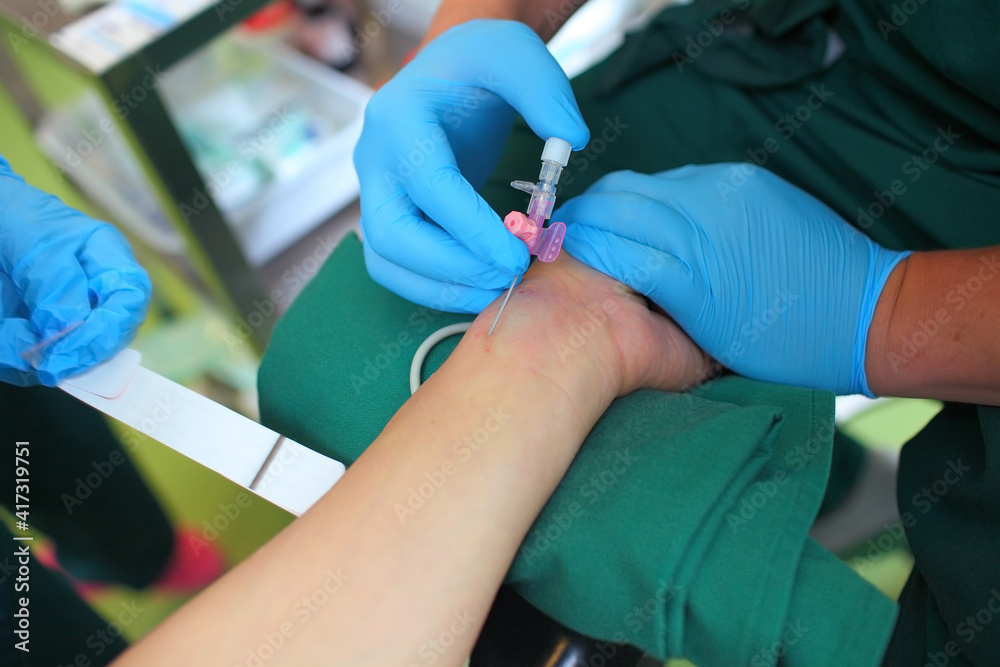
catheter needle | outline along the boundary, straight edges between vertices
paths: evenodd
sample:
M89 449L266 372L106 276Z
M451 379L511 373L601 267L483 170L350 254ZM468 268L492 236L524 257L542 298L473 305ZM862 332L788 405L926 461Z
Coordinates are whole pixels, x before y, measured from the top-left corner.
M510 287L508 289L502 304L487 335L491 335L507 303L511 295L514 286L517 280L518 276L515 276Z
M79 320L45 340L40 342L22 353L21 357L34 367L37 368L41 358L47 348L53 345L74 331L84 323L84 320Z

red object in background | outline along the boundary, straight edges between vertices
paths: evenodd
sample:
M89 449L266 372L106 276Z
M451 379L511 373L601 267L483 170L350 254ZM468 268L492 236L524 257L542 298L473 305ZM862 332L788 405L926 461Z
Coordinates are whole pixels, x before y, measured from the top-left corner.
M226 570L225 560L219 545L205 540L197 527L190 525L180 525L174 531L174 548L169 560L158 577L148 588L161 594L172 595L192 595L218 579ZM55 546L50 543L41 542L31 552L43 566L67 577L79 596L86 601L91 601L108 590L114 584L109 582L78 580L63 569L58 559Z
M419 45L412 49L405 55L401 61L401 68L404 67L415 58L419 51ZM379 82L374 86L374 90L378 90L387 83L389 79L386 79Z
M401 62L401 66L405 66L415 58L417 54L419 49L419 45L409 51L403 58Z
M243 26L247 29L253 31L261 31L271 29L291 19L295 14L296 10L291 0L279 0L267 6L250 16L243 22Z

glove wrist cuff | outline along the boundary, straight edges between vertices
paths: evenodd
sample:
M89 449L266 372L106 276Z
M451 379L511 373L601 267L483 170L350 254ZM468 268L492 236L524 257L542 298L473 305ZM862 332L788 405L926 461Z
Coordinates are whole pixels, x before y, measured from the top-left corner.
M858 327L855 339L855 346L853 358L853 393L860 393L870 398L876 398L869 386L865 366L869 332L877 304L890 275L899 263L910 255L912 251L896 251L888 250L873 243L871 260L867 279L858 314Z

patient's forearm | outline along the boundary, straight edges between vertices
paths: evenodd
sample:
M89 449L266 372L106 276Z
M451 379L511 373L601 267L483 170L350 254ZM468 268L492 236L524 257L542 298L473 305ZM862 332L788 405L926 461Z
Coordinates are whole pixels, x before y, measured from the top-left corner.
M423 665L434 655L436 665L460 665L468 655L495 594L523 537L569 465L582 440L618 391L606 369L594 366L592 354L578 354L562 359L551 353L552 345L531 346L539 335L569 336L569 322L544 322L527 312L531 294L519 294L491 338L485 337L493 308L480 317L450 359L401 410L329 494L267 545L166 622L122 658L121 664L174 664L177 647L186 647L185 664L244 665L252 654L274 653L268 664ZM601 332L587 344L601 345Z

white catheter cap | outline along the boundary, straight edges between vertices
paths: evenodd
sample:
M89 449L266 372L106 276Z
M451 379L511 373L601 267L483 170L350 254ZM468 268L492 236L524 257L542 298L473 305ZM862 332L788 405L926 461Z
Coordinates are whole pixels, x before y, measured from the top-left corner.
M568 165L569 157L572 151L572 147L570 143L562 139L553 136L546 141L541 157L542 161L553 161L564 167Z

